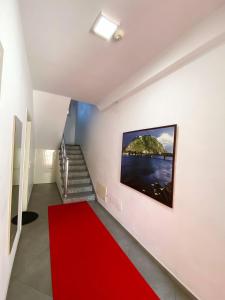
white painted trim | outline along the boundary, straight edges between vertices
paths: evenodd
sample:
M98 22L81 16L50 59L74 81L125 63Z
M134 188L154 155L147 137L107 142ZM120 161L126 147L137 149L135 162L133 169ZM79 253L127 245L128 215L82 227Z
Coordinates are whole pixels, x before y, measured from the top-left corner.
M16 235L12 246L11 248L10 241L11 223L11 215L12 197L12 191L13 175L13 171L14 153L14 146L15 128L15 117L13 117L12 131L11 136L11 147L10 164L10 183L9 181L10 186L9 199L8 203L9 207L8 209L9 213L8 232L8 251L10 255L11 251L13 248L16 239ZM18 232L18 225L17 227L17 234Z
M61 176L60 165L59 154L59 150L57 150L56 155L56 182L61 198L63 202L63 194L62 181Z
M24 123L15 115L14 114L13 119L12 137L11 148L10 176L10 180L9 209L9 220L8 229L9 237L8 235L9 241L9 254L14 253L15 253L14 247L16 250L17 248L22 226L22 213L21 209L22 205L23 187L23 172L24 150ZM12 195L13 187L14 165L14 155L15 145L16 123L16 119L18 119L21 123L22 128L21 137L21 151L20 155L21 163L19 173L19 184L18 205L18 214L17 229L12 246L11 245L11 221Z
M26 123L25 142L25 147L24 154L25 152L24 159L24 164L23 181L23 185L22 210L26 212L27 208L29 200L28 189L29 191L29 178L30 160L30 155L31 137L31 121L28 121L28 117Z

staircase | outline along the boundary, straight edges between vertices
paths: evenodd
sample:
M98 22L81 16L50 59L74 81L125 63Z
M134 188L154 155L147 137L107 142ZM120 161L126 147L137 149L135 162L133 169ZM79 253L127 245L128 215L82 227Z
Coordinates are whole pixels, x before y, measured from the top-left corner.
M69 158L68 177L67 197L64 194L65 190L63 178L63 171L62 164L63 166L62 157L61 149L59 152L59 167L61 178L58 185L63 202L63 203L78 202L85 200L90 201L95 200L95 194L91 180L86 165L81 149L79 145L65 145L67 157Z

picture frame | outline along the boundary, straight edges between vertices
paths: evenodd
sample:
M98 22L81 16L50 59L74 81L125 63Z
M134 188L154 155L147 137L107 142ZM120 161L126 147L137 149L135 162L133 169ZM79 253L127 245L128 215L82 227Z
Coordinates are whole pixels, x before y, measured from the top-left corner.
M172 208L173 204L174 176L176 142L177 124L173 125L170 125L126 132L123 133L121 163L121 171L120 182Z

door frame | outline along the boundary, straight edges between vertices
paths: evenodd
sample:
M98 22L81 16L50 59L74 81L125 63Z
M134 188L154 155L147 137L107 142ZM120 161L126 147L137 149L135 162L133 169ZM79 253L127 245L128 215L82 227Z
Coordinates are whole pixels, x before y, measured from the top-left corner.
M29 176L31 165L30 153L31 145L31 138L32 122L28 112L28 109L26 109L26 119L25 136L25 140L24 159L23 180L23 187L22 206L22 210L25 211L26 211L28 206L29 200Z

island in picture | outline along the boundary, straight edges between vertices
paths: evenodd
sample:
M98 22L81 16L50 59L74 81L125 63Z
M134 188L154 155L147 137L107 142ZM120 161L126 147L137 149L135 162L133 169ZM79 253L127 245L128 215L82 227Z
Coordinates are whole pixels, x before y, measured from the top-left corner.
M122 150L121 173L121 183L133 188L140 192L153 198L170 207L173 207L173 189L174 167L175 152L176 130L176 125L169 125L171 126L166 126L123 133Z

